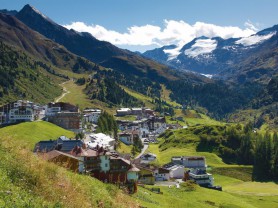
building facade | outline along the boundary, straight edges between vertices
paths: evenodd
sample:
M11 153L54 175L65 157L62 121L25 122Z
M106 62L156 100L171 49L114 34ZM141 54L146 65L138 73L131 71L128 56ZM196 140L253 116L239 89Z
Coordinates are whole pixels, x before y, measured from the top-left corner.
M47 121L66 129L76 132L80 132L82 128L81 117L81 115L77 106L72 105L68 103L60 102L56 103L50 103L47 105L46 114L46 119Z

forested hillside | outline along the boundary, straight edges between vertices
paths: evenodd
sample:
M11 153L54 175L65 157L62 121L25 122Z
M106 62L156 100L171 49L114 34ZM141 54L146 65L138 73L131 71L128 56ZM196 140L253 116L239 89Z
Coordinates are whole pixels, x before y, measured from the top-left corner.
M253 180L277 180L278 172L278 140L277 133L271 134L267 132L263 134L253 131L253 123L249 123L243 127L241 124L228 126L210 125L199 125L191 127L187 129L172 131L166 131L161 137L159 145L160 150L164 151L170 148L185 148L193 144L196 146L196 151L201 152L209 152L214 153L221 157L224 162L231 164L254 165L253 176Z
M96 99L103 102L107 103L110 107L116 106L127 107L127 106L132 107L141 106L143 102L139 100L125 92L125 91L119 84L118 85L114 79L108 76L107 77L97 76L100 74L96 74L92 79L88 80L88 82L86 85L85 92L87 95L91 100Z
M0 104L4 104L10 101L13 101L20 98L23 99L27 99L39 102L47 102L51 101L56 97L60 95L62 91L60 87L58 87L57 81L60 80L60 81L64 79L62 76L61 78L46 71L27 55L20 51L13 49L2 42L0 42Z

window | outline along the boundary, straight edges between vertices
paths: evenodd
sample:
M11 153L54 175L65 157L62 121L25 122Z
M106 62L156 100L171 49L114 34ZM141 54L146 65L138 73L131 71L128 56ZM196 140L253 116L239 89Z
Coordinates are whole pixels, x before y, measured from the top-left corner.
M108 167L108 164L106 162L105 167Z

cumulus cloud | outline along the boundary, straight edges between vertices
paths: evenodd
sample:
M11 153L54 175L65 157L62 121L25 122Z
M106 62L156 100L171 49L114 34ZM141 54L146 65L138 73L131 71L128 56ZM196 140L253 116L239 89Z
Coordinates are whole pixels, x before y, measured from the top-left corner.
M175 44L181 47L185 44L189 42L193 39L197 37L204 36L211 38L217 36L225 39L230 38L247 37L255 33L257 29L250 21L246 21L244 30L238 27L230 26L219 26L202 22L196 22L195 24L191 25L183 21L168 20L164 20L164 24L163 27L158 26L154 25L132 26L128 28L126 32L122 33L112 30L107 29L100 25L88 25L82 22L74 22L70 24L63 26L69 29L73 29L79 32L88 32L98 39L110 42L113 44L120 46L125 45L136 46L146 46L155 45L159 47L166 45Z

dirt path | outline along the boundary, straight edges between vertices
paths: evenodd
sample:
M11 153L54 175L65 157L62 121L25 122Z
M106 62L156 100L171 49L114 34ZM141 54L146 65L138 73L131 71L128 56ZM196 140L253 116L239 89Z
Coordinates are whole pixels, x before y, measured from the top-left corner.
M63 97L69 93L71 92L69 91L68 91L66 87L63 86L63 94L57 98L56 98L54 102L59 102ZM60 84L59 85L61 86L70 81L72 80L69 80Z

